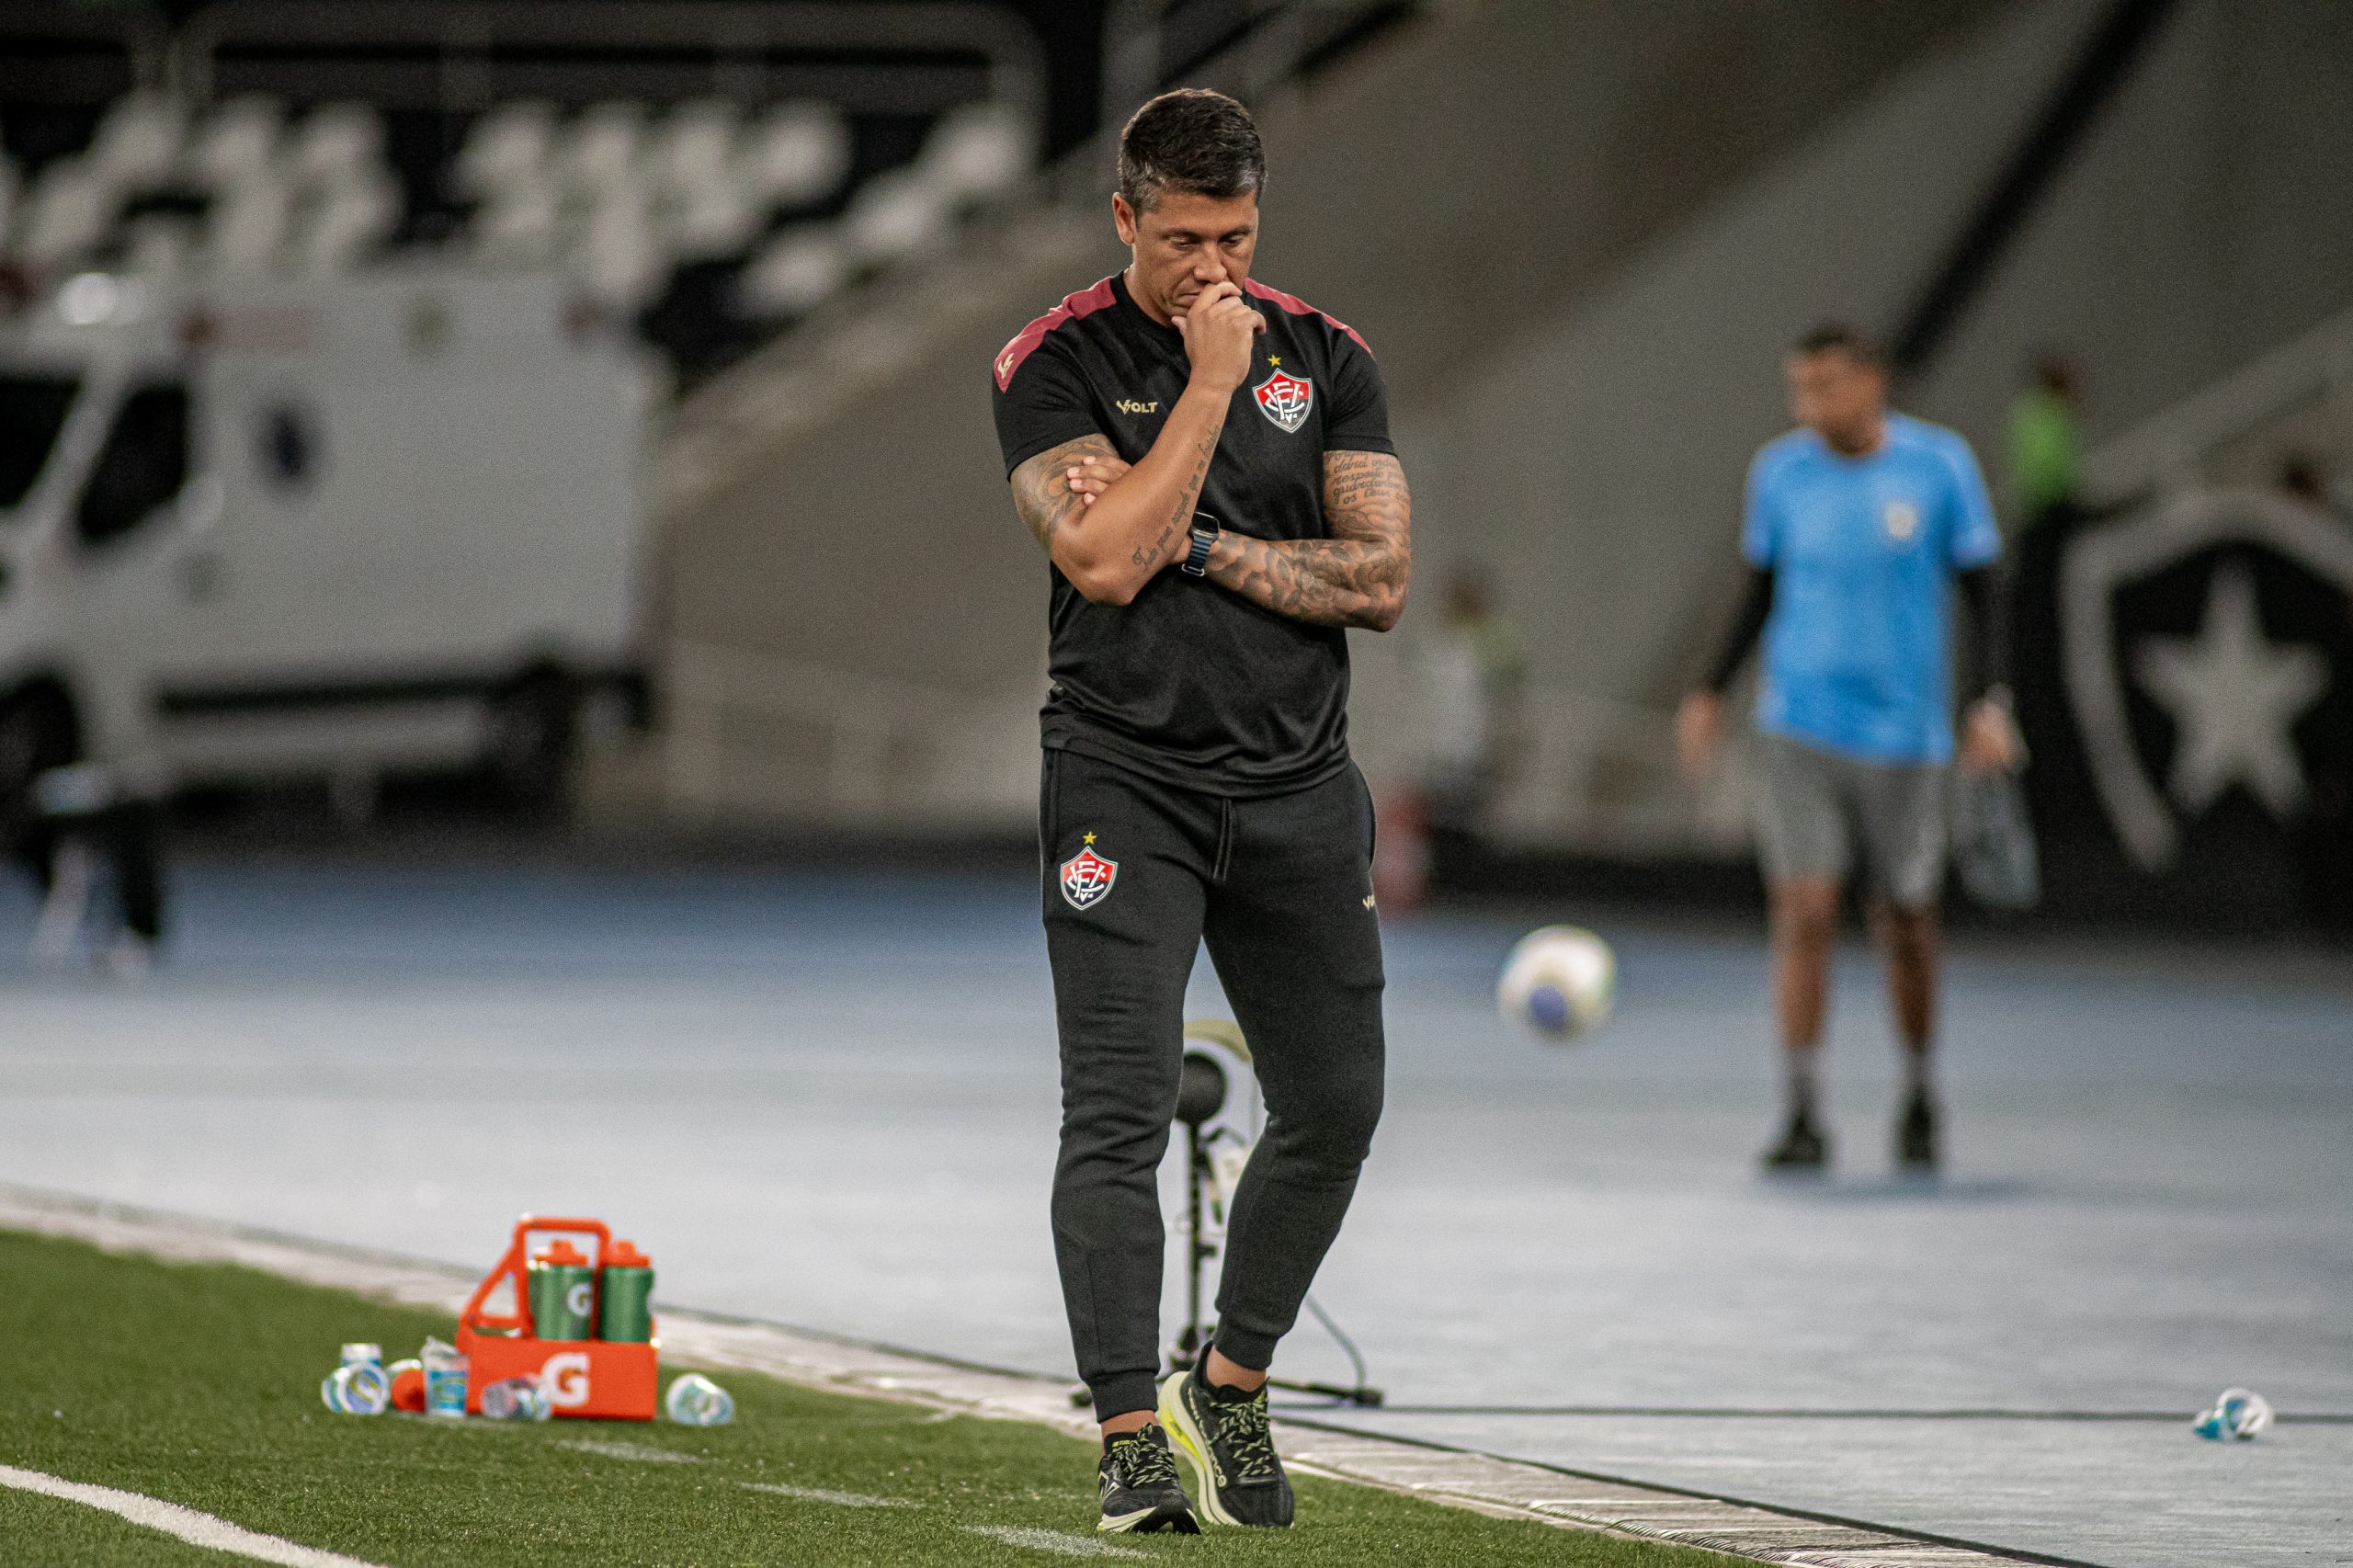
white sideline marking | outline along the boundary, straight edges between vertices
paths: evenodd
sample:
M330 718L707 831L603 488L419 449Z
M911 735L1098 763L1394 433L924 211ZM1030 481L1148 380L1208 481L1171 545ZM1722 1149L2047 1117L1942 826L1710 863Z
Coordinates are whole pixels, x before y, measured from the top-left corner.
M798 1486L784 1483L740 1483L746 1489L799 1500L824 1503L841 1506L863 1508L902 1508L918 1506L909 1500L875 1496L849 1492Z
M968 1526L965 1532L990 1538L1007 1544L1071 1557L1144 1558L1147 1553L1123 1547L1116 1546L1093 1538L1037 1528L1001 1526Z
M690 1464L703 1462L700 1456L624 1441L588 1439L565 1441L559 1446L601 1457L639 1462Z
M362 1561L247 1529L218 1517L132 1492L87 1483L71 1482L41 1472L0 1465L0 1485L83 1504L199 1546L292 1568L377 1568Z

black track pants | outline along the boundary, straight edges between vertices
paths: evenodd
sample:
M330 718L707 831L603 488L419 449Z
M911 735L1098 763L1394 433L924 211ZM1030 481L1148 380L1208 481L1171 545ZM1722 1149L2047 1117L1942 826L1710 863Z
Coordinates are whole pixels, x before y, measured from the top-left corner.
M1067 750L1045 753L1040 819L1044 911L1060 1032L1063 1115L1052 1202L1054 1241L1078 1365L1101 1419L1154 1405L1165 1238L1156 1180L1177 1099L1186 983L1203 938L1253 1056L1268 1118L1229 1212L1216 1346L1243 1367L1267 1368L1340 1226L1382 1106L1382 962L1370 883L1372 822L1369 792L1353 765L1324 783L1277 797L1233 800L1168 786Z

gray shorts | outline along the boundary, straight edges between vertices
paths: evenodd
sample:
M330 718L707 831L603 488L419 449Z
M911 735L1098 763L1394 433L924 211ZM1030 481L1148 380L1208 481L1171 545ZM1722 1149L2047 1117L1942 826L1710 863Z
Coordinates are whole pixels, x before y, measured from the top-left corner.
M1869 869L1870 892L1900 910L1916 910L1934 904L1942 881L1948 841L1947 767L1941 764L1882 764L1845 756L1775 733L1758 733L1757 829L1761 854L1768 881L1824 876L1842 881L1854 868L1858 846Z

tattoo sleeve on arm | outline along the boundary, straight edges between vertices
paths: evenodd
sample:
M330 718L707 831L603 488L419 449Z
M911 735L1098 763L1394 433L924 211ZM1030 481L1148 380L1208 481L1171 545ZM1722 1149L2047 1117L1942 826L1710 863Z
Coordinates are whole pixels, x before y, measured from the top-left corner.
M1017 511L1025 526L1051 558L1056 529L1080 510L1082 501L1069 487L1065 471L1086 456L1109 458L1116 455L1108 437L1099 433L1090 433L1029 458L1016 468L1010 479Z
M1399 459L1389 453L1336 450L1324 457L1324 491L1326 540L1268 541L1232 532L1222 533L1208 564L1210 579L1267 609L1305 622L1388 631L1401 616L1410 580L1410 496Z

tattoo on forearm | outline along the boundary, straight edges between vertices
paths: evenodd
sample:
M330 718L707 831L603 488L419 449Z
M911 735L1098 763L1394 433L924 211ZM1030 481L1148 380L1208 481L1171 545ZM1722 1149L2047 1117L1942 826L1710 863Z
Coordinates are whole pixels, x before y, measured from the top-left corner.
M1194 465L1174 511L1150 545L1139 547L1131 555L1131 562L1139 568L1154 567L1165 562L1172 540L1189 535L1189 525L1208 466L1216 449L1217 437L1214 433L1196 445Z
M1092 432L1027 460L1013 472L1011 484L1017 514L1041 547L1051 555L1055 530L1079 511L1083 501L1070 489L1065 472L1085 457L1112 458L1116 455L1107 437Z
M1324 459L1325 540L1271 541L1228 534L1211 565L1210 576L1222 585L1279 614L1311 623L1389 629L1401 615L1410 581L1410 497L1400 461L1390 453L1331 452Z

